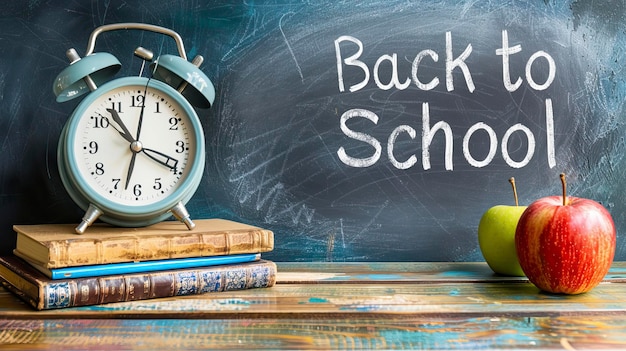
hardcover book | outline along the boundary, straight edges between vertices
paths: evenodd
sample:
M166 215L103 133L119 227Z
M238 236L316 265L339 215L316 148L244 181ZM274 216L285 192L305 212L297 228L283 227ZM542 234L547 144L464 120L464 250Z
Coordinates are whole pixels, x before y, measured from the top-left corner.
M261 254L234 254L236 255L213 256L158 260L115 263L98 265L76 266L48 269L30 261L25 257L21 258L29 264L52 279L61 279L91 277L118 274L124 274L148 272L176 269L190 268L232 264L256 261L260 260ZM15 252L16 256L21 257L18 252Z
M13 225L17 235L15 253L35 264L48 269L74 266L95 265L113 263L195 257L268 252L274 249L274 236L272 231L232 221L220 219L195 220L195 229L189 230L177 221L168 221L141 228L122 228L101 224L92 225L84 234L75 234L73 224L30 225Z
M214 292L270 287L274 285L276 280L276 263L265 260L239 264L133 274L71 279L52 280L16 256L0 256L0 280L5 288L11 291L38 310L84 306L117 302L199 294Z

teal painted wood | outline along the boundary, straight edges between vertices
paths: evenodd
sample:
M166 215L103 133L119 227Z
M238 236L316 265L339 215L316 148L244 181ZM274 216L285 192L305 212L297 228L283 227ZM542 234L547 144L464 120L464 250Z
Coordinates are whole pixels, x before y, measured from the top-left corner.
M325 319L319 320L301 319L235 319L191 320L185 319L163 320L0 320L0 345L32 350L54 349L75 350L97 349L102 350L139 350L252 349L256 350L299 349L315 350L414 349L428 350L453 349L483 350L506 349L621 349L626 348L626 319L607 316L584 318L562 316L554 318L542 317L491 318L487 317L442 319L434 318L413 318L398 320L367 318L356 318L349 320Z
M201 295L100 305L71 309L64 309L45 315L56 318L100 318L104 316L112 318L176 318L181 315L190 318L240 318L244 317L283 318L306 316L313 317L322 315L335 318L343 318L355 315L385 315L402 314L416 316L451 316L462 315L485 316L542 316L572 314L588 315L593 314L626 314L626 290L620 280L606 281L588 293L574 296L545 294L528 282L519 278L507 281L490 273L485 264L445 264L449 271L436 271L428 264L412 264L414 272L393 272L396 263L380 264L378 270L361 270L361 266L372 268L370 264L356 265L340 274L330 264L313 264L306 269L298 270L289 264L280 264L277 284L274 288L220 293L216 295ZM5 293L0 295L0 311L8 316L12 314L44 316L21 309L15 313L16 297ZM619 278L622 264L618 264L613 274ZM454 280L459 276L469 275L472 279ZM291 280L300 275L301 281ZM286 280L284 274L294 275ZM321 272L313 271L319 267ZM407 278L400 281L397 277Z
M290 263L279 264L279 282L272 288L239 291L44 311L35 311L12 294L0 288L0 347L35 350L52 349L76 350L95 349L111 350L234 349L274 350L287 349L321 350L409 349L437 350L446 349L495 350L508 349L626 349L626 291L623 279L625 264L615 263L606 281L588 293L572 296L543 293L522 278L504 278L492 274L484 263L396 263L354 264L313 263L305 265Z
M277 262L279 272L278 283L308 283L375 282L496 282L527 282L528 278L497 275L483 262L347 262ZM614 262L604 280L608 282L626 282L626 262Z

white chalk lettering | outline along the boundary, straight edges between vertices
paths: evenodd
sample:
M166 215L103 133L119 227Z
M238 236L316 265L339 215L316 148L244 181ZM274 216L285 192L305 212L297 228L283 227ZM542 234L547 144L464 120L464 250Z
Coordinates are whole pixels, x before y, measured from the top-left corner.
M533 134L528 127L518 123L508 129L505 134L502 140L501 149L502 155L505 161L510 167L515 168L520 168L526 166L532 158L534 154L535 150L535 139ZM526 134L527 139L528 143L527 153L525 157L522 161L518 162L514 161L509 155L508 150L508 142L511 135L517 131L521 131Z
M452 158L453 154L453 136L451 128L449 124L443 121L437 122L432 128L430 127L429 104L424 102L422 105L422 159L423 169L427 170L431 168L430 157L430 145L434 135L438 130L442 130L444 132L446 145L445 148L445 155L444 157L446 170L453 170L453 162Z
M344 66L357 67L363 74L363 79L349 86L349 92L355 92L364 88L369 82L370 74L373 74L375 83L379 89L386 90L392 89L405 90L413 83L421 90L431 90L438 86L440 81L438 77L434 77L427 83L422 82L418 76L419 66L424 57L428 56L435 62L439 62L439 55L435 51L428 49L420 51L415 57L411 66L411 74L401 82L400 71L398 64L397 53L385 54L378 57L371 72L366 62L359 60L364 51L364 44L357 38L350 36L341 36L334 41L335 49L338 84L340 93L345 91ZM455 90L453 73L458 67L463 75L469 92L473 92L475 88L469 67L466 62L472 51L472 45L468 44L461 54L455 57L452 48L452 32L446 32L445 39L446 52L445 65L446 87L447 91ZM343 58L341 47L343 42L350 42L357 45L357 51L349 57ZM391 75L384 83L380 72L380 66L387 62L391 65Z
M466 159L470 165L477 168L481 168L487 166L493 159L497 151L497 137L495 131L489 126L483 122L479 122L470 127L466 133L463 140L463 153ZM490 141L490 146L489 151L487 155L484 160L480 161L476 160L471 154L469 148L469 143L470 139L474 132L481 129L486 131L489 137Z
M421 91L428 91L439 87L443 80L444 68L447 93L455 90L454 78L462 74L468 91L472 94L476 89L468 61L473 49L470 42L460 54L453 52L452 32L446 31L445 36L445 60L440 61L440 56L435 50L427 49L419 51L411 63L410 73L405 76L396 52L379 54L372 69L361 59L366 47L359 39L347 35L338 37L334 42L336 59L338 91L358 92L369 84L371 75L377 88L384 91L393 89L406 90L413 84ZM423 100L421 122L421 141L417 140L419 127L403 124L396 127L389 133L385 143L372 136L381 134L381 129L372 134L358 128L367 128L368 122L348 123L351 119L362 118L371 122L374 129L386 127L389 123L379 123L379 116L370 110L354 108L343 113L340 118L340 129L348 140L357 141L348 148L341 146L336 150L339 160L350 167L361 168L370 167L377 164L381 158L384 146L389 163L397 169L405 170L413 167L419 162L418 155L421 145L421 161L423 170L431 170L432 164L431 151L444 154L435 156L447 171L454 171L454 143L455 137L452 126L458 126L458 123L449 123L439 117L437 122L431 125L430 104ZM480 168L489 166L500 152L503 161L511 168L521 168L527 166L533 158L537 149L535 136L529 127L519 122L509 127L500 140L495 130L482 120L470 126L463 136L461 149L465 160L471 167ZM524 51L521 44L510 46L508 30L501 30L501 47L495 50L495 54L502 57L502 82L507 92L515 92L524 84L535 92L543 91L549 88L556 78L556 63L552 56L543 50L537 51L529 57L524 66L516 65L515 55ZM552 99L548 97L545 101L545 144L548 167L556 167L554 112ZM519 160L524 150L509 154L510 144L514 135L525 139L527 148L523 158ZM488 149L485 156L477 156L477 150L470 150L471 145L486 145L480 140L481 144L476 144L476 138L488 138ZM440 68L439 73L434 70L419 71L424 60L429 60ZM524 72L521 76L512 72L519 67L524 67ZM398 150L407 145L414 145L408 150ZM341 50L352 53L345 57ZM534 122L530 126L542 124ZM402 144L398 143L399 138L403 140Z
M448 91L453 91L454 89L453 77L452 73L455 68L460 68L463 74L469 91L472 92L476 89L475 88L471 74L467 65L464 61L468 58L472 51L472 45L468 44L466 48L461 55L454 59L453 60L452 47L452 39L451 32L447 31L446 34L446 86Z
M547 154L549 167L552 168L556 166L555 150L554 139L554 125L553 112L552 99L548 98L545 103L546 105L546 127L547 149Z
M553 81L555 77L556 65L554 59L550 55L543 51L538 51L531 56L528 61L525 70L526 78L529 84L534 90L539 91L547 89ZM541 84L536 83L532 76L531 71L532 66L535 60L540 57L545 58L548 63L548 76L545 82Z
M426 83L422 83L419 79L417 74L419 65L422 59L427 55L431 57L434 62L438 62L439 58L438 54L432 50L423 50L416 56L413 62L412 67L412 78L414 82L419 89L427 91L433 89L438 86L440 81L438 77L434 77L430 82Z
M496 156L498 148L498 138L493 128L483 122L478 122L470 127L466 132L463 139L462 151L467 163L473 167L480 168L488 166ZM369 167L375 165L380 159L382 152L382 144L373 136L363 132L358 132L351 129L346 124L349 119L358 117L367 119L378 126L379 117L373 112L362 109L351 109L342 115L340 121L340 128L347 137L370 145L374 150L371 156L362 158L350 157L343 146L338 149L337 153L341 161L346 165L357 168ZM520 122L508 128L501 141L500 148L502 157L508 166L515 168L521 168L527 165L533 157L536 149L535 137L531 130ZM428 103L422 103L422 169L427 170L431 169L431 162L430 147L436 132L442 131L445 138L444 164L446 170L453 171L453 132L451 126L443 120L430 127L430 111ZM405 133L414 141L417 136L416 129L408 125L400 125L391 132L386 143L388 160L395 168L404 170L413 167L418 161L417 157L413 154L403 161L397 159L395 155L396 141L401 134ZM548 164L550 168L555 167L556 163L554 152L554 134L552 104L551 99L546 99L546 139ZM509 142L512 135L517 132L521 132L525 135L527 142L527 153L521 161L513 160L509 153ZM470 139L481 136L475 133L481 130L486 133L489 139L489 151L483 160L477 160L472 154L470 148Z
M340 160L345 164L349 166L358 168L371 166L377 162L381 155L382 147L379 141L373 137L367 134L351 130L346 124L349 119L359 117L365 118L377 125L379 118L374 112L362 109L353 109L348 111L347 111L341 116L340 123L340 127L345 135L353 139L364 142L370 145L374 148L374 152L371 157L363 158L355 158L348 155L347 154L343 146L338 149L337 153Z
M366 64L358 60L363 51L363 45L361 41L351 36L342 36L335 40L335 45L337 64L339 89L341 93L345 90L343 78L343 63L350 66L356 66L362 69L365 75L363 80L359 83L351 86L349 90L352 92L357 91L366 86L369 80L369 70ZM344 41L349 41L355 43L358 47L357 52L343 61L341 57L340 43Z
M556 72L556 65L554 60L549 54L544 51L537 51L528 60L525 67L525 76L531 88L537 91L545 90L550 86L555 78ZM496 55L502 55L502 75L503 83L507 91L512 92L516 91L521 85L523 81L519 76L514 83L511 83L510 70L510 55L521 52L523 48L519 44L509 48L508 33L505 29L502 32L502 48L496 49ZM532 76L532 67L535 61L540 57L545 59L548 64L548 76L543 84L538 84Z
M390 135L388 139L387 149L388 151L388 157L390 161L396 168L401 169L407 169L413 166L417 161L416 155L411 155L406 161L402 162L398 161L395 157L394 152L394 148L395 142L398 136L402 132L406 132L412 138L410 139L415 139L416 135L415 129L409 126L405 125L401 125L394 129Z
M379 58L376 62L374 68L374 78L377 85L380 89L384 90L388 90L395 86L396 89L403 90L405 89L412 83L408 77L403 84L399 82L398 73L397 54L395 53L391 55L384 55ZM380 81L379 74L379 65L384 61L390 61L392 68L392 76L388 84L384 84Z
M522 83L522 79L518 77L515 83L511 83L510 72L510 61L509 56L513 54L518 53L522 51L521 45L516 45L512 47L509 47L508 38L508 33L505 29L502 32L502 48L496 50L496 55L502 55L502 64L503 82L505 87L507 91L512 92L516 91Z

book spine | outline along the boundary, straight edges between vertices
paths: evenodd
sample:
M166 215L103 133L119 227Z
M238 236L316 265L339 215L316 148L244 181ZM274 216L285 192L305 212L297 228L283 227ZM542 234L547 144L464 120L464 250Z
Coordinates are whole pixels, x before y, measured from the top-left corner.
M43 310L43 305L39 303L40 299L35 298L26 293L22 290L11 283L3 279L0 279L0 282L3 288L13 293L21 299L29 304L38 310Z
M157 236L146 238L129 237L107 240L68 240L48 243L49 255L48 268L60 268L70 266L92 265L136 261L236 254L249 253L258 253L271 251L274 246L273 232L261 229L253 230L232 231L221 233L198 233L169 237Z
M274 262L262 260L258 262L227 266L174 271L164 271L145 274L138 274L75 279L60 281L51 281L43 284L43 304L39 304L44 309L51 309L82 306L157 298L190 295L235 290L269 287L275 285L276 273L276 266Z

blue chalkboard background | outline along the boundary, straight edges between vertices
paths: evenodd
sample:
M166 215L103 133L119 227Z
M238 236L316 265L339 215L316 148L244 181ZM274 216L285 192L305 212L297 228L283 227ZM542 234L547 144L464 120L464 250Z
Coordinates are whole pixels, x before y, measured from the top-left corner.
M66 194L57 171L56 150L61 128L78 102L56 103L51 88L55 76L68 65L64 52L72 46L83 55L90 32L100 25L119 22L144 22L171 28L182 36L190 56L204 55L203 71L214 81L218 94L212 110L199 110L207 142L207 165L200 188L187 207L194 218L221 217L258 225L276 231L276 250L265 257L277 260L379 260L456 261L481 260L475 232L482 213L495 204L513 204L508 177L516 177L521 203L561 192L558 173L567 172L572 195L592 198L604 204L613 215L618 230L617 259L626 260L625 172L626 2L620 1L378 1L350 2L322 1L155 1L7 2L0 6L0 208L1 252L9 253L15 242L12 224L78 222L83 213ZM139 44L160 53L176 53L173 41L151 33L129 31L108 33L100 38L96 50L114 53L124 65L118 76L138 74L140 63L131 53Z

